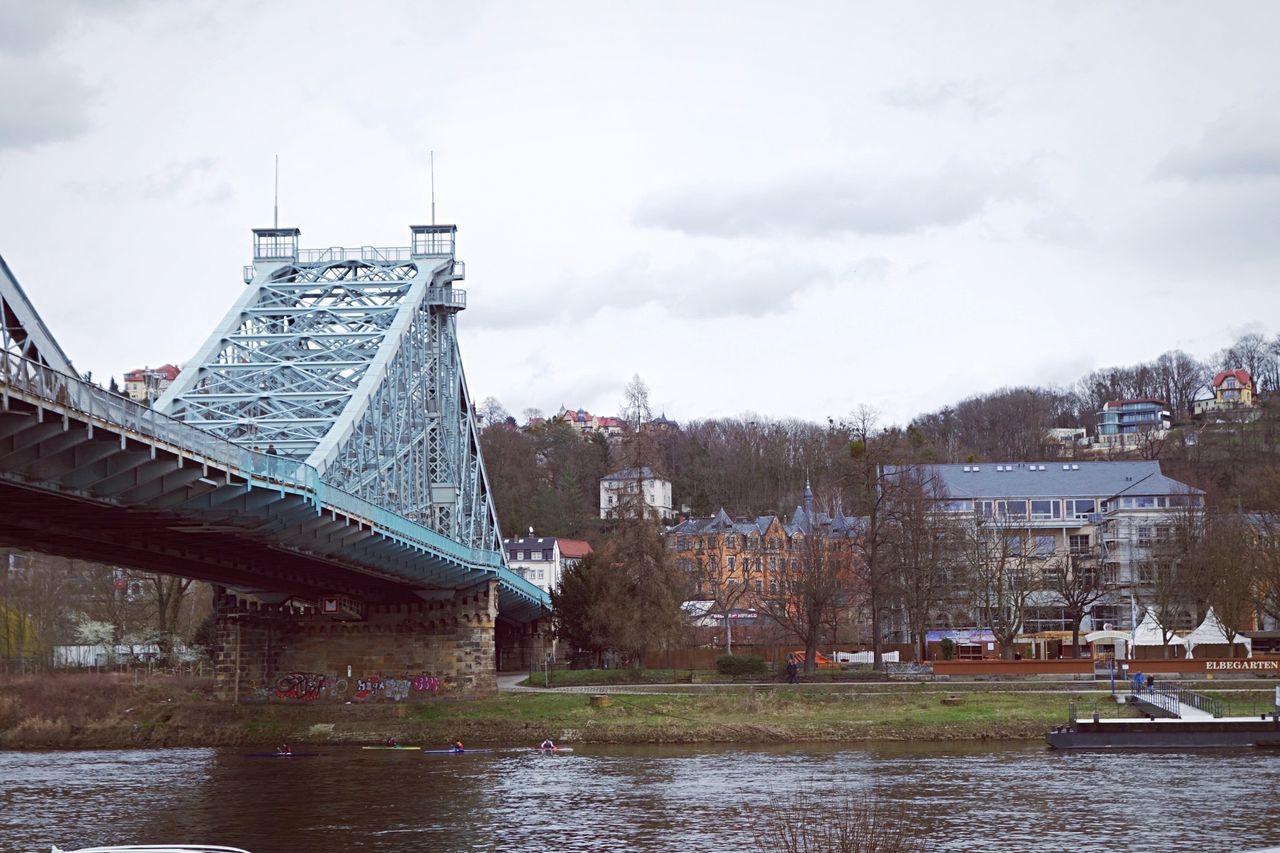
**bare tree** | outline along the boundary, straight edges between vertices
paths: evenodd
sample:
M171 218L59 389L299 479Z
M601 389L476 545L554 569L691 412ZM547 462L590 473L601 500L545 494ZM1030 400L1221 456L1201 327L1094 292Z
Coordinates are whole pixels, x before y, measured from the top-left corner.
M702 557L699 566L699 579L702 587L710 597L712 603L711 612L722 616L725 631L725 654L732 654L732 612L743 602L752 598L752 583L761 576L758 556L753 566L751 554L725 555L725 564L721 567L717 555L709 554Z
M805 672L815 672L817 644L823 628L828 624L832 612L843 601L848 579L849 560L847 542L826 536L821 528L815 527L807 531L799 531L792 538L791 554L780 559L777 572L773 576L778 582L778 593L760 601L761 612L780 626L795 635L805 646Z
M1207 600L1222 627L1230 648L1230 657L1235 655L1235 638L1252 623L1259 584L1259 574L1255 561L1250 558L1251 536L1242 513L1230 511L1211 511L1206 513L1202 560L1206 576L1211 579L1207 594Z
M1063 608L1072 619L1072 636L1071 645L1073 658L1078 655L1080 630L1083 619L1094 605L1103 599L1110 590L1104 579L1100 542L1086 548L1067 548L1066 552L1055 554L1044 569L1044 576L1047 587L1056 593L1063 603Z
M501 402L494 397L490 396L484 399L477 408L477 414L482 425L487 426L506 422L510 415Z
M1012 658L1015 641L1022 628L1029 598L1034 591L1043 588L1041 564L1028 530L1015 519L976 517L963 533L961 553L971 588L971 602L982 626L989 627L999 645L1002 659Z
M3 605L4 644L23 667L45 668L53 664L54 645L71 635L72 612L69 602L78 588L75 562L67 558L28 552L5 552L4 564L0 566L0 601Z
M1173 510L1162 519L1165 523L1154 527L1148 555L1137 561L1138 576L1132 579L1135 599L1151 615L1161 632L1164 655L1168 656L1175 632L1203 614L1212 581L1205 560L1205 517L1202 509L1187 501L1185 506Z
M850 433L849 454L852 464L850 487L854 509L862 521L859 535L848 552L850 581L857 581L857 591L864 597L870 617L874 668L883 670L882 623L889 596L889 569L887 555L892 527L892 489L886 487L894 475L886 472L885 464L893 449L898 433L885 434L877 429L877 413L864 405L856 411L847 427Z
M638 374L634 374L632 378L624 388L624 396L621 408L621 417L635 433L639 433L642 425L652 419L648 386Z
M1156 369L1160 386L1160 396L1169 403L1175 421L1185 419L1191 412L1196 393L1208 383L1209 371L1203 363L1181 350L1172 350L1161 355L1156 361Z
M172 658L176 640L180 634L179 626L185 598L194 583L191 579L165 574L132 571L127 573L127 578L141 584L150 606L150 621L154 629L154 637L163 657L167 659Z
M1257 591L1257 602L1261 611L1275 620L1280 620L1280 515L1273 511L1255 513L1252 517L1252 542L1249 551L1258 582Z
M905 616L912 643L913 659L923 660L927 652L926 637L933 614L952 589L957 551L962 531L945 506L946 493L938 479L924 474L917 468L900 469L888 489L892 497L890 517L885 525L885 576L887 597Z

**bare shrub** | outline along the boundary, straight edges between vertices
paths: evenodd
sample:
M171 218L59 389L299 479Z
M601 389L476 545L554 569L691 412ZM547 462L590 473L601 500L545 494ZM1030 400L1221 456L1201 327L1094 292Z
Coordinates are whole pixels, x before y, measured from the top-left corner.
M0 729L5 729L16 725L21 718L20 705L16 697L3 695L0 695Z
M924 849L911 834L906 812L902 807L884 802L871 795L847 795L833 801L808 793L798 795L775 810L760 813L754 835L756 849L763 851L781 851L785 853L911 853Z
M25 718L9 732L9 740L13 746L24 747L56 747L65 745L71 733L71 726L64 718L50 719L37 716Z

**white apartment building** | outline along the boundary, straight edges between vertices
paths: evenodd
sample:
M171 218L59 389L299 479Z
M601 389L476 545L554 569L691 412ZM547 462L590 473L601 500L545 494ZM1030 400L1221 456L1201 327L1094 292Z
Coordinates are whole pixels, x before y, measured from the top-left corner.
M586 541L552 537L539 537L530 536L504 539L504 546L510 568L535 585L549 593L558 588L563 572L592 552L591 546Z
M1093 555L1100 558L1109 595L1095 607L1085 626L1109 623L1122 630L1132 629L1134 614L1143 612L1139 605L1142 567L1150 561L1152 548L1180 508L1203 506L1203 492L1162 474L1159 461L1060 461L921 465L923 475L936 478L947 494L946 511L997 520L1009 535L1022 538L1036 556L1045 560ZM1038 594L1023 631L1062 630L1070 626L1055 595L1046 590Z
M600 515L602 519L622 518L625 514L636 512L631 507L636 507L643 500L646 515L652 515L665 522L673 518L672 486L670 481L660 478L648 467L621 470L607 475L600 480Z

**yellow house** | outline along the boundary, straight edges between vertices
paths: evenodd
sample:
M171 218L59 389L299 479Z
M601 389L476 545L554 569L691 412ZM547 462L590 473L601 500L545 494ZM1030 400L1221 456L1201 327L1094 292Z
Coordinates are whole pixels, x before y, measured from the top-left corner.
M1208 413L1251 408L1256 405L1253 381L1248 371L1243 369L1219 371L1213 378L1212 385L1213 397L1195 401L1195 414L1199 415Z

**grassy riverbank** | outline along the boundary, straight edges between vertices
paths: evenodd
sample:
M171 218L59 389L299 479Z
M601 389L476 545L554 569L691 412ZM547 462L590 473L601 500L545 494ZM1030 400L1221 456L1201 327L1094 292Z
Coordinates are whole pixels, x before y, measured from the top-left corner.
M514 693L473 701L331 705L229 705L213 700L209 680L160 678L136 681L110 674L13 678L0 682L0 749L269 745L285 740L296 743L379 743L391 735L406 743L435 745L459 738L472 745L506 745L538 742L546 735L567 743L657 743L1003 739L1041 738L1048 727L1064 722L1071 700L1090 707L1102 698L1089 683L1041 693L1042 685L949 685L845 685L820 688L782 686L686 695L613 695L610 707L593 709L583 693ZM1233 703L1259 702L1264 690L1257 694L1233 694Z

